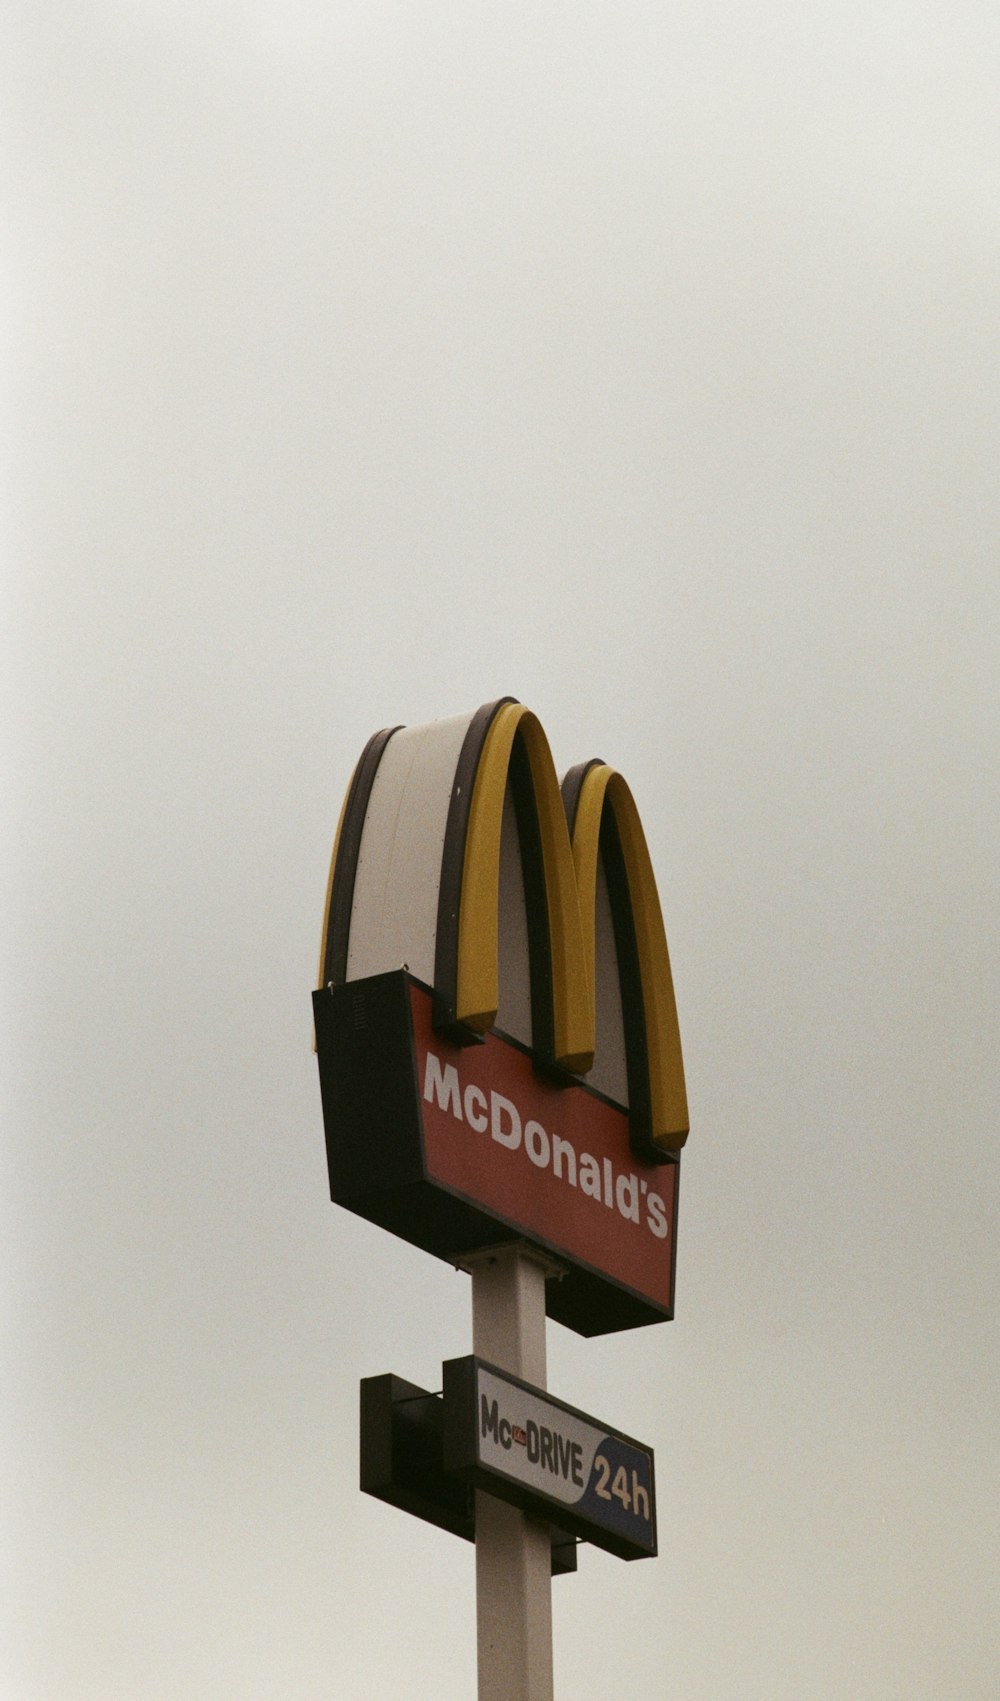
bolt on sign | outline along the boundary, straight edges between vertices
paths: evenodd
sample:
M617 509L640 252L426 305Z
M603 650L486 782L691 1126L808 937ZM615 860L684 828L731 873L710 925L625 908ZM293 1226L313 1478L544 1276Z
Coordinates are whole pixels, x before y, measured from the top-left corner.
M673 1314L679 1157L689 1129L683 1065L666 936L646 840L631 792L621 775L598 759L572 766L559 783L544 731L534 714L512 699L500 699L469 715L376 733L360 755L342 810L332 858L314 1012L332 1199L451 1263L484 1247L525 1239L555 1256L566 1273L547 1285L547 1313L586 1336L669 1318Z

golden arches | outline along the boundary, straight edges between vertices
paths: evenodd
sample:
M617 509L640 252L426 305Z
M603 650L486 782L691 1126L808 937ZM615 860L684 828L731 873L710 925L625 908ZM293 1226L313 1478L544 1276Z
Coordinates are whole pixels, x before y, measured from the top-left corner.
M548 742L536 716L519 703L503 703L492 718L479 757L469 811L463 859L458 935L455 1009L457 1020L483 1032L495 1023L498 1005L498 905L501 827L505 792L515 737L519 735L527 758L538 821L546 904L547 943L551 963L553 1047L555 1061L574 1073L584 1073L592 1067L594 1048L594 1012L592 980L588 977L573 862L559 786Z
M632 793L622 776L606 764L594 764L585 771L577 799L572 840L574 868L584 932L587 980L593 997L596 983L595 942L596 890L601 831L606 809L611 811L620 844L635 940L641 1010L624 1010L624 1022L643 1020L649 1099L650 1136L655 1144L671 1151L683 1145L688 1135L689 1119L678 1020L665 929L653 870L644 833Z
M503 805L509 781L521 806L517 822L530 821L530 846L522 835L532 972L533 1042L541 1058L584 1076L594 1063L597 970L595 949L598 866L604 856L617 952L633 1137L641 1148L674 1152L687 1140L688 1116L681 1045L666 936L648 847L631 791L620 773L595 761L572 770L561 793L547 739L538 718L522 704L505 698L480 710L469 720L447 802L441 798L443 845L438 877L435 962L419 971L435 991L435 1023L444 1030L486 1032L496 1022L499 999L498 922ZM320 985L346 980L358 857L371 794L384 750L397 729L387 729L370 739L357 765L341 815L331 867L321 958ZM363 972L396 968L406 951ZM429 866L420 878L434 879Z

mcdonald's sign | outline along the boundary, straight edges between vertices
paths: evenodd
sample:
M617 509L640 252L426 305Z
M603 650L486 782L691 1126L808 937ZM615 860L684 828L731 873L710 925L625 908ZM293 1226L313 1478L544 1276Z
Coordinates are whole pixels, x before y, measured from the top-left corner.
M648 849L632 794L621 775L599 760L575 765L559 782L544 732L536 716L514 699L500 699L469 715L374 734L361 754L343 804L331 864L314 1012L332 1199L448 1261L501 1242L526 1239L550 1253L565 1273L547 1283L548 1313L586 1336L631 1327L673 1315L679 1157L689 1129L683 1067L666 937Z

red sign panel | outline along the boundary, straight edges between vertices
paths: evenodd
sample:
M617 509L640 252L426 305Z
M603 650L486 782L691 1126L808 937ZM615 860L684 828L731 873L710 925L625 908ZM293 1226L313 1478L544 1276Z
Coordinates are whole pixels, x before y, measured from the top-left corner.
M409 987L427 1177L580 1264L607 1276L668 1312L672 1311L677 1165L646 1163L631 1153L627 1113L593 1091L578 1085L562 1087L540 1077L526 1052L496 1033L486 1034L484 1044L466 1047L451 1044L432 1030L430 993L411 983Z

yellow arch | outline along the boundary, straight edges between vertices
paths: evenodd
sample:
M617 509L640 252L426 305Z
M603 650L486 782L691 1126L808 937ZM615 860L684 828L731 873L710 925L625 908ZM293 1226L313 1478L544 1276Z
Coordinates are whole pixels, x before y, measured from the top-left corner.
M572 848L581 917L584 921L584 945L588 986L593 1000L596 981L595 944L596 892L601 823L605 807L612 810L621 846L634 923L645 1023L652 1140L664 1149L673 1150L684 1144L690 1127L678 1021L667 942L653 868L640 818L630 789L621 775L604 763L589 768L582 781L575 814Z
M515 735L520 735L528 762L537 813L541 842L552 971L554 1055L557 1062L574 1073L584 1073L592 1067L594 1051L594 1004L591 978L588 973L571 847L558 781L547 739L536 715L519 703L502 704L489 726L478 763L470 806L463 862L458 928L456 1019L482 1032L495 1023L498 1006L498 916L500 845L504 798Z

